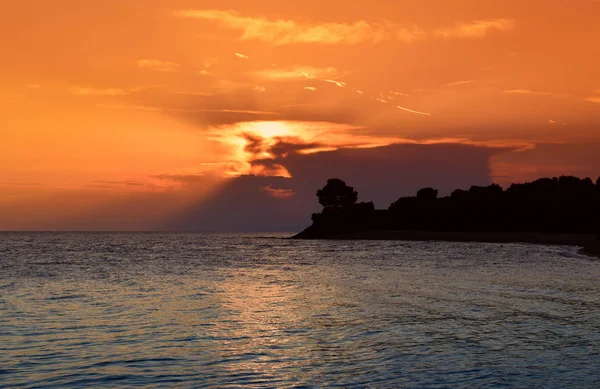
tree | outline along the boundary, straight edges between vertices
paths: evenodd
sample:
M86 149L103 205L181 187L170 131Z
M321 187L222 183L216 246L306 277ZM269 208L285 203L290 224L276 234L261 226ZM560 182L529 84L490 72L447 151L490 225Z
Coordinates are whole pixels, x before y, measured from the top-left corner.
M358 199L358 194L353 187L348 186L343 180L337 178L333 178L328 180L326 185L321 189L318 190L316 194L319 200L319 203L327 209L344 209L356 203Z
M417 193L417 199L423 201L433 201L437 199L438 194L438 190L431 188L421 188Z

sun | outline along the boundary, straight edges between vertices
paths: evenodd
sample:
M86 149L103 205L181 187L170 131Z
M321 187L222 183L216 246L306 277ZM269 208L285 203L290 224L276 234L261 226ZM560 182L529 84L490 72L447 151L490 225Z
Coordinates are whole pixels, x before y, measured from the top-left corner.
M324 151L331 151L344 146L355 147L375 142L368 136L349 135L350 131L359 127L336 123L320 122L285 121L254 121L250 122L240 122L230 125L224 125L212 128L209 133L209 139L228 145L231 151L232 170L225 173L226 176L237 176L245 174L252 174L266 176L275 176L292 177L286 168L280 164L273 164L268 168L258 164L254 164L253 161L271 159L275 157L272 152L273 147L283 141L313 146L300 149L297 153L306 154ZM381 140L377 138L378 145Z
M261 138L270 139L280 137L297 136L301 135L298 126L294 126L293 123L282 121L262 121L256 122L246 123L244 130L245 131L254 135L260 136Z

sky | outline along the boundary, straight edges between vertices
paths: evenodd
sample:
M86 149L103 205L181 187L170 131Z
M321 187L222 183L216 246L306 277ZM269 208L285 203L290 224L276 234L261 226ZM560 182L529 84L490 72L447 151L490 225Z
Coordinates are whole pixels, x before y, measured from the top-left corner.
M600 9L600 0L451 0L339 1L143 0L21 0L0 2L0 230L111 230L292 231L310 224L310 214L319 210L315 193L330 177L339 177L358 190L361 201L373 200L377 208L385 208L400 196L411 195L422 186L434 186L445 195L458 188L495 183L505 186L547 176L572 175L596 179L600 173Z

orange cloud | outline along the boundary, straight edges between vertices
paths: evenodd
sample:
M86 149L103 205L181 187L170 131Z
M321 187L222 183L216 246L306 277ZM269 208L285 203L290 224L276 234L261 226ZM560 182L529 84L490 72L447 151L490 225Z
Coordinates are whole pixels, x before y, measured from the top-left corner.
M371 148L396 144L419 144L423 145L444 144L459 144L487 148L500 149L514 151L523 151L535 148L535 143L518 140L506 139L500 139L484 141L478 141L466 138L452 137L421 139L414 139L391 136L374 136L358 133L359 128L353 126L327 122L275 121L254 121L211 127L208 138L228 146L232 149L232 159L239 163L231 166L231 170L225 174L231 175L252 174L263 176L275 176L290 177L284 162L279 158L284 158L291 154L310 154L341 149L358 149ZM410 110L408 111L423 115L429 114Z
M432 115L430 113L422 112L406 108L399 105L397 105L397 109L398 108L407 112L408 112L420 115L428 116Z
M592 96L591 96L584 99L584 101L589 102L596 103L600 103L600 89L596 89L593 93L596 95Z
M267 80L273 80L273 81L301 79L310 78L322 78L334 76L338 74L338 70L332 67L322 68L317 68L309 66L303 66L299 67L292 67L268 69L261 70L252 72L251 74L256 77Z
M86 87L69 87L69 92L74 95L81 96L118 96L127 94L128 92L123 89L117 88L112 88L102 89Z
M196 109L192 108L188 109L184 108L173 108L161 107L138 105L116 104L96 104L97 107L111 109L136 110L148 111L169 112L196 113L235 113L255 115L276 115L278 112L270 111L255 110L233 109L204 109L200 108Z
M176 63L167 61L163 61L154 59L144 59L138 61L138 67L148 69L164 72L173 72L178 69L180 65Z
M563 96L561 95L549 92L534 91L526 89L516 89L514 90L506 90L501 92L505 93L518 94L528 95L549 96Z
M291 189L273 188L273 187L269 185L270 186L265 186L263 189L270 195L275 198L281 199L285 199L293 197L296 193Z
M445 84L444 86L448 87L464 85L473 83L476 80L466 80L462 81L458 81Z
M343 43L352 44L367 41L379 41L386 38L386 32L380 27L374 26L364 21L359 21L351 24L337 23L325 23L317 25L299 25L295 21L279 19L274 21L263 18L244 17L233 11L207 10L186 10L174 12L176 16L181 17L214 20L229 28L243 30L242 39L246 40L259 39L273 44L280 45L295 43L324 43L328 44Z
M407 28L400 28L396 30L395 35L395 39L402 42L409 43L419 39L426 38L428 34L427 32L415 26L409 29Z
M345 87L348 85L344 82L337 81L335 80L325 79L321 81L334 84L339 87Z
M514 29L516 24L514 20L508 19L494 19L492 20L477 20L470 23L461 23L451 28L443 28L435 31L436 35L443 38L472 38L481 39L486 37L489 33L493 31L506 32Z
M508 19L479 20L469 23L462 23L450 28L443 28L427 31L415 26L409 28L396 26L390 23L374 23L361 20L350 23L329 22L317 24L300 24L293 20L280 19L272 20L262 17L247 17L233 11L211 10L183 10L173 12L176 17L203 19L215 21L228 28L242 31L241 40L259 40L276 45L294 44L298 43L345 44L355 44L365 42L377 43L383 41L401 41L407 43L432 36L445 39L452 38L484 38L490 31L508 31L514 29L515 21Z

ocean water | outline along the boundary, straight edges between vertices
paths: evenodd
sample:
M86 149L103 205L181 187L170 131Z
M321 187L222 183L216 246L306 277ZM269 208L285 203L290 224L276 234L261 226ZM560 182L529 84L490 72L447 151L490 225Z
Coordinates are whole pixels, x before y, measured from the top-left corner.
M577 254L576 248L515 244L336 241L297 241L281 239L283 235L116 233L0 233L0 388L123 388L127 387L226 388L600 388L600 261Z

